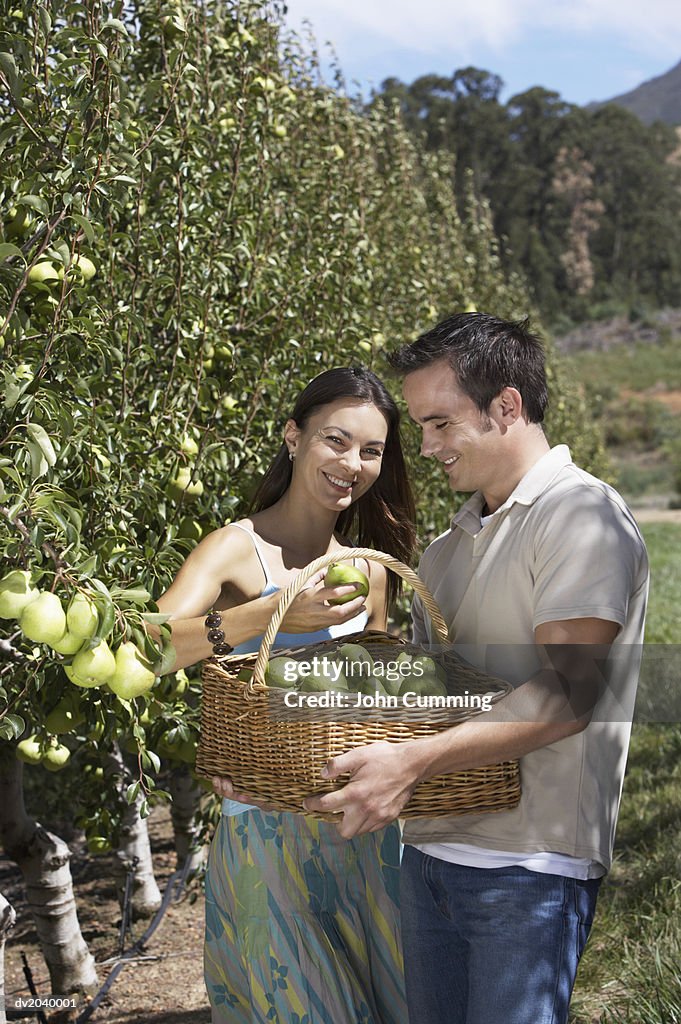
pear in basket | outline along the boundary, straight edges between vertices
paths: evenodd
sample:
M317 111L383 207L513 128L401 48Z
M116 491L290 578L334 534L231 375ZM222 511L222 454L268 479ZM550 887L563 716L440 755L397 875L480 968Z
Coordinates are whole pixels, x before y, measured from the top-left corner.
M447 690L441 678L439 669L431 657L417 657L412 659L412 674L406 676L400 686L399 695L409 692L419 695L438 696L447 696ZM417 667L421 670L417 675L416 671Z
M343 664L336 661L327 655L322 661L321 657L315 670L303 678L300 687L300 692L321 692L331 690L348 690L348 681L343 671Z
M332 605L339 605L344 604L360 596L366 597L369 592L369 581L365 573L353 566L334 562L329 567L324 580L325 587L335 587L356 584L355 590L328 602Z
M287 688L294 688L299 684L300 680L297 674L292 678L291 668L292 658L283 657L277 657L269 661L265 674L265 681L267 685L271 687Z
M344 666L344 672L349 688L357 692L373 692L375 688L374 681L374 662L372 657L366 649L359 644L347 643L341 646L336 653L336 657L340 659Z
M400 695L404 683L412 678L412 656L407 652L401 652L396 659L399 674L398 678L386 679L382 680L385 689L389 695L394 696ZM404 665L404 668L400 667Z

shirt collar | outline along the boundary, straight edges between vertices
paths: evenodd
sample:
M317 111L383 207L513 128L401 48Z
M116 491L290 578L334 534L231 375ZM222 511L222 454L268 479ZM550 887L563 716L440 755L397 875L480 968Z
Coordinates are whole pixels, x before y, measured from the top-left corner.
M559 472L572 462L568 445L560 444L552 448L539 459L521 479L504 503L496 510L495 515L517 503L530 506L545 491ZM476 491L466 502L452 519L451 525L460 527L470 534L476 535L481 529L480 518L485 502L482 492Z

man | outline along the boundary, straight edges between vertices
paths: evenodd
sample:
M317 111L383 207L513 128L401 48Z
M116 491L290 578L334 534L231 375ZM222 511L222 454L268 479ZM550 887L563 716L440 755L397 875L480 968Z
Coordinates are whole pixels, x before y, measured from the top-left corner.
M404 394L411 418L423 429L422 455L438 459L453 491L475 492L423 555L419 571L449 624L451 637L483 670L509 679L516 689L490 712L432 737L399 744L376 743L332 759L328 777L350 771L351 781L341 791L305 801L309 809L343 812L342 835L375 830L399 815L417 783L432 776L520 757L522 794L518 808L497 813L407 820L401 877L403 940L410 1016L413 1024L565 1024L577 966L591 926L599 884L610 865L636 686L648 583L646 550L630 512L614 489L573 465L567 446L550 447L542 427L547 398L543 349L524 324L508 322L483 314L454 315L391 357L392 365L404 374ZM413 605L413 642L429 643L432 631L418 598Z

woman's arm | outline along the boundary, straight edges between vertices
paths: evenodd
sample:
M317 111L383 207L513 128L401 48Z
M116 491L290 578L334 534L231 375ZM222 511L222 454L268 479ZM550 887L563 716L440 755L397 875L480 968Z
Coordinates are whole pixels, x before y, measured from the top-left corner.
M171 671L186 667L211 656L213 645L208 641L205 617L210 608L219 607L226 641L233 647L264 632L278 601L278 594L248 599L254 588L248 585L247 569L251 553L249 540L238 531L223 528L208 535L187 558L171 585L158 601L159 611L171 615L172 643L177 653L176 659ZM231 585L243 595L243 600L225 608L224 588Z
M250 539L241 531L225 527L208 535L187 558L170 587L158 601L159 610L170 615L173 645L177 653L175 662L170 671L189 666L212 655L212 644L208 641L205 617L208 610L214 607L220 611L225 640L233 647L265 632L280 598L279 592L259 598L255 596L262 582ZM362 610L366 599L359 597L343 605L329 606L329 599L349 593L349 587L324 588L322 582L325 572L321 570L293 600L281 627L291 633L313 631L347 621Z

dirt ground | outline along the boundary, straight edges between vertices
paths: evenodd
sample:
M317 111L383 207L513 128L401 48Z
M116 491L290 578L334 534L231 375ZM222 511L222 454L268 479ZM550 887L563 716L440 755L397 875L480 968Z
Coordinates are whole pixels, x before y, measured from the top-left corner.
M681 509L636 509L632 510L638 523L642 524L651 523L666 523L681 524Z
M96 1024L210 1024L210 1014L202 976L202 954L204 919L203 899L197 885L182 894L177 902L170 904L158 928L150 938L143 956L123 967L104 1000L89 1019ZM82 844L74 843L71 866L82 932L96 961L98 977L103 985L113 967L111 959L117 956L119 944L120 912L112 884L109 856L84 856ZM15 996L29 997L29 990L22 970L21 951L26 954L39 996L50 996L49 977L23 895L20 873L13 864L0 857L0 889L16 910L17 922L6 947L5 980L8 1010ZM157 881L163 894L166 881L176 868L168 808L158 808L151 814L149 827ZM146 929L148 922L139 922L133 925L133 936L136 941ZM47 1020L52 1024L65 1019L54 1014ZM8 1019L37 1020L33 1017L17 1018L8 1013Z

